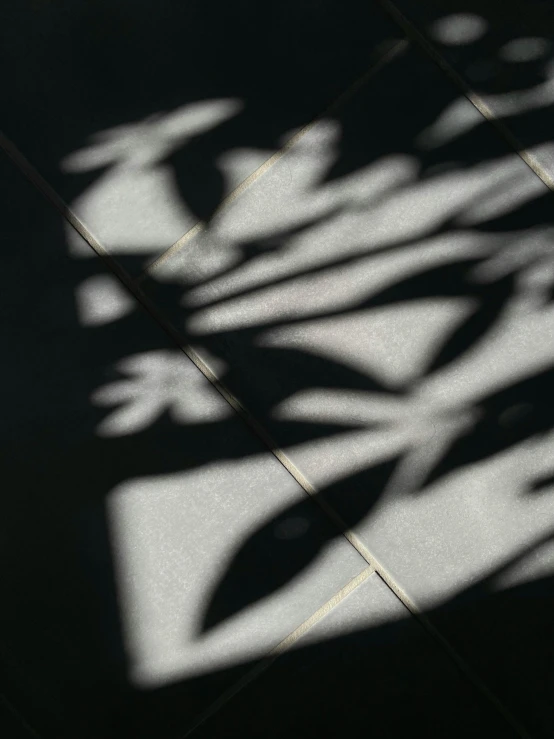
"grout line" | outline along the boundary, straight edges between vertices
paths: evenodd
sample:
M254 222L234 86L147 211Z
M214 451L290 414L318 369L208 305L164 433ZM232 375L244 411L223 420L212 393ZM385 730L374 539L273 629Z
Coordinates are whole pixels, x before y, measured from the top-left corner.
M416 27L397 7L391 0L375 0L391 18L403 30L407 37L421 47L424 51L462 92L469 101L494 128L503 140L509 145L534 173L550 190L554 192L554 179L541 164L532 152L527 150L520 141L488 105L483 97L476 93L472 88L441 54L432 42L421 32Z
M230 194L225 197L214 212L214 216L226 209L244 192L282 158L308 133L327 116L335 112L351 99L380 69L406 50L409 43L404 39L395 42L371 65L368 70L351 85L320 114L290 138L281 149L274 154L237 186ZM146 267L136 280L137 284L140 284L154 273L158 267L170 258L192 239L208 227L206 222L200 221L181 237L162 254Z
M371 566L366 566L358 575L353 578L339 591L321 607L317 610L296 629L278 644L270 653L271 656L277 657L287 651L332 610L341 603L342 600L364 582L372 575L377 574Z
M68 222L106 264L109 269L115 274L132 293L136 296L136 289L132 278L129 274L119 263L102 245L80 219L20 151L11 140L9 140L0 130L0 147L5 153L27 178Z
M480 677L473 670L458 653L448 640L424 613L418 610L411 612L414 616L428 633L440 646L462 674L473 686L492 706L511 728L519 735L521 739L533 739L528 732L512 714L504 704Z
M52 204L71 224L100 257L112 259L108 253L83 223L73 212L64 201L11 141L0 130L0 146L12 161Z
M359 574L352 579L341 589L269 652L258 664L226 691L199 716L183 736L183 739L188 737L217 712L243 689L265 671L283 654L291 649L299 640L331 611L341 603L346 597L363 583L371 576L376 574L372 567L365 567Z

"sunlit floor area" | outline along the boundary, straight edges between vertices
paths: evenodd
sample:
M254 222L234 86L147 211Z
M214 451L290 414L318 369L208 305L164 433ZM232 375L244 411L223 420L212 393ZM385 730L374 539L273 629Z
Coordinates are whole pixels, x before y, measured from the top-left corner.
M554 7L543 0L405 0L248 2L145 0L21 0L0 9L0 48L3 71L0 153L2 362L0 690L0 735L9 739L303 739L345 736L546 739L554 734Z

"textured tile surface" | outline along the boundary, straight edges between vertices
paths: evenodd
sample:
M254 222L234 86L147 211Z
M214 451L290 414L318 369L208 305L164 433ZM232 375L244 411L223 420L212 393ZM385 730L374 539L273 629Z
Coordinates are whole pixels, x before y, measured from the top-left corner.
M432 64L412 52L384 68L337 121L325 121L309 132L281 162L199 236L157 269L148 288L191 342L251 410L380 561L422 608L431 610L448 635L533 729L548 736L550 717L545 691L552 687L550 611L554 560L549 542L554 511L552 492L552 413L546 400L552 389L553 331L551 236L551 193ZM491 625L484 639L480 616ZM503 628L493 629L494 618L503 619ZM527 597L527 584L538 581Z
M432 736L512 737L516 735L500 716L496 714L468 684L375 573L344 600L298 642L293 650L281 657L259 678L248 686L202 726L196 734L200 737L268 736L273 737L359 734L367 731L379 736L398 737L413 733Z
M376 7L349 0L339 7L333 2L290 1L256 7L241 1L232 7L218 1L177 3L167 0L125 0L121 2L78 0L70 4L26 1L2 9L1 36L5 76L3 128L109 251L135 272L179 238L199 220L209 218L223 197L282 146L289 135L321 112L370 66L382 43L399 31Z
M1 159L3 252L2 339L10 348L0 369L3 390L2 467L5 495L2 519L2 576L4 597L1 616L0 667L19 708L30 716L45 736L156 736L177 726L182 732L198 711L240 673L240 663L262 656L367 565L331 526L290 475L248 430L212 386L103 268L100 260L70 259L58 215L5 159ZM164 685L180 682L163 693Z

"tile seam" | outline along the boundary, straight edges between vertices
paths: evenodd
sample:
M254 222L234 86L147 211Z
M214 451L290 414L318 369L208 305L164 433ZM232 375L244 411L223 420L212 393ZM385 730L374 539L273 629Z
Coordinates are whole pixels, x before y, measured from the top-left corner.
M342 603L344 599L372 576L376 574L372 567L365 567L360 573L350 580L326 602L287 636L283 639L262 659L261 663L257 665L227 690L198 717L190 728L182 735L182 739L186 739L190 736L202 725L213 716L241 691L251 683L271 666L281 656L292 649L297 642L335 608Z
M60 214L75 230L92 249L104 262L107 266L125 285L131 292L135 292L132 278L129 274L119 263L102 245L90 230L72 210L46 180L26 158L11 140L0 130L0 148L12 162L28 179Z
M498 118L482 96L476 93L473 89L445 58L436 47L398 8L392 0L375 0L391 18L402 30L408 38L420 47L461 91L468 100L491 125L508 146L517 154L550 191L554 191L554 179L540 163L533 153L524 146L518 138L502 120Z
M220 214L236 200L271 168L281 160L307 134L327 116L337 111L344 105L377 73L387 64L392 61L407 49L408 43L404 38L395 42L375 60L365 72L357 79L322 112L290 138L286 142L283 146L263 163L225 197L214 212L214 216ZM188 231L144 269L136 279L137 284L141 284L145 280L152 277L160 266L177 253L196 236L207 228L207 222L199 221Z

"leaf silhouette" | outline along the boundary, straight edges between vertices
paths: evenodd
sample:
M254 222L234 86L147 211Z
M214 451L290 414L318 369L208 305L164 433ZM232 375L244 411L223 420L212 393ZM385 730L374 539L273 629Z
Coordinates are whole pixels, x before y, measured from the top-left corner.
M480 291L480 287L474 284L468 275L469 270L476 267L480 262L479 258L459 260L455 262L430 268L417 273L397 282L377 293L363 303L363 307L377 307L407 302L419 299L433 297L457 297L472 296Z
M305 499L268 520L249 536L236 553L214 588L202 619L202 631L207 632L224 621L281 589L296 577L313 562L327 543L342 534L339 529L318 516L314 516L315 510L311 500ZM340 479L318 492L316 497L326 504L345 512L348 526L353 526L367 516L376 502L397 465L398 457L386 461Z
M508 304L514 292L515 275L511 274L493 283L483 285L480 298L480 304L474 312L460 324L444 342L428 368L428 373L432 373L458 359L462 354L476 346L479 341L483 340L487 333L495 324Z
M473 427L456 439L444 456L429 474L422 486L431 484L448 474L468 465L490 458L499 453L536 435L549 431L554 425L554 419L550 405L545 399L551 397L554 390L554 369L549 368L531 377L515 383L503 390L490 395L475 406L480 418Z

